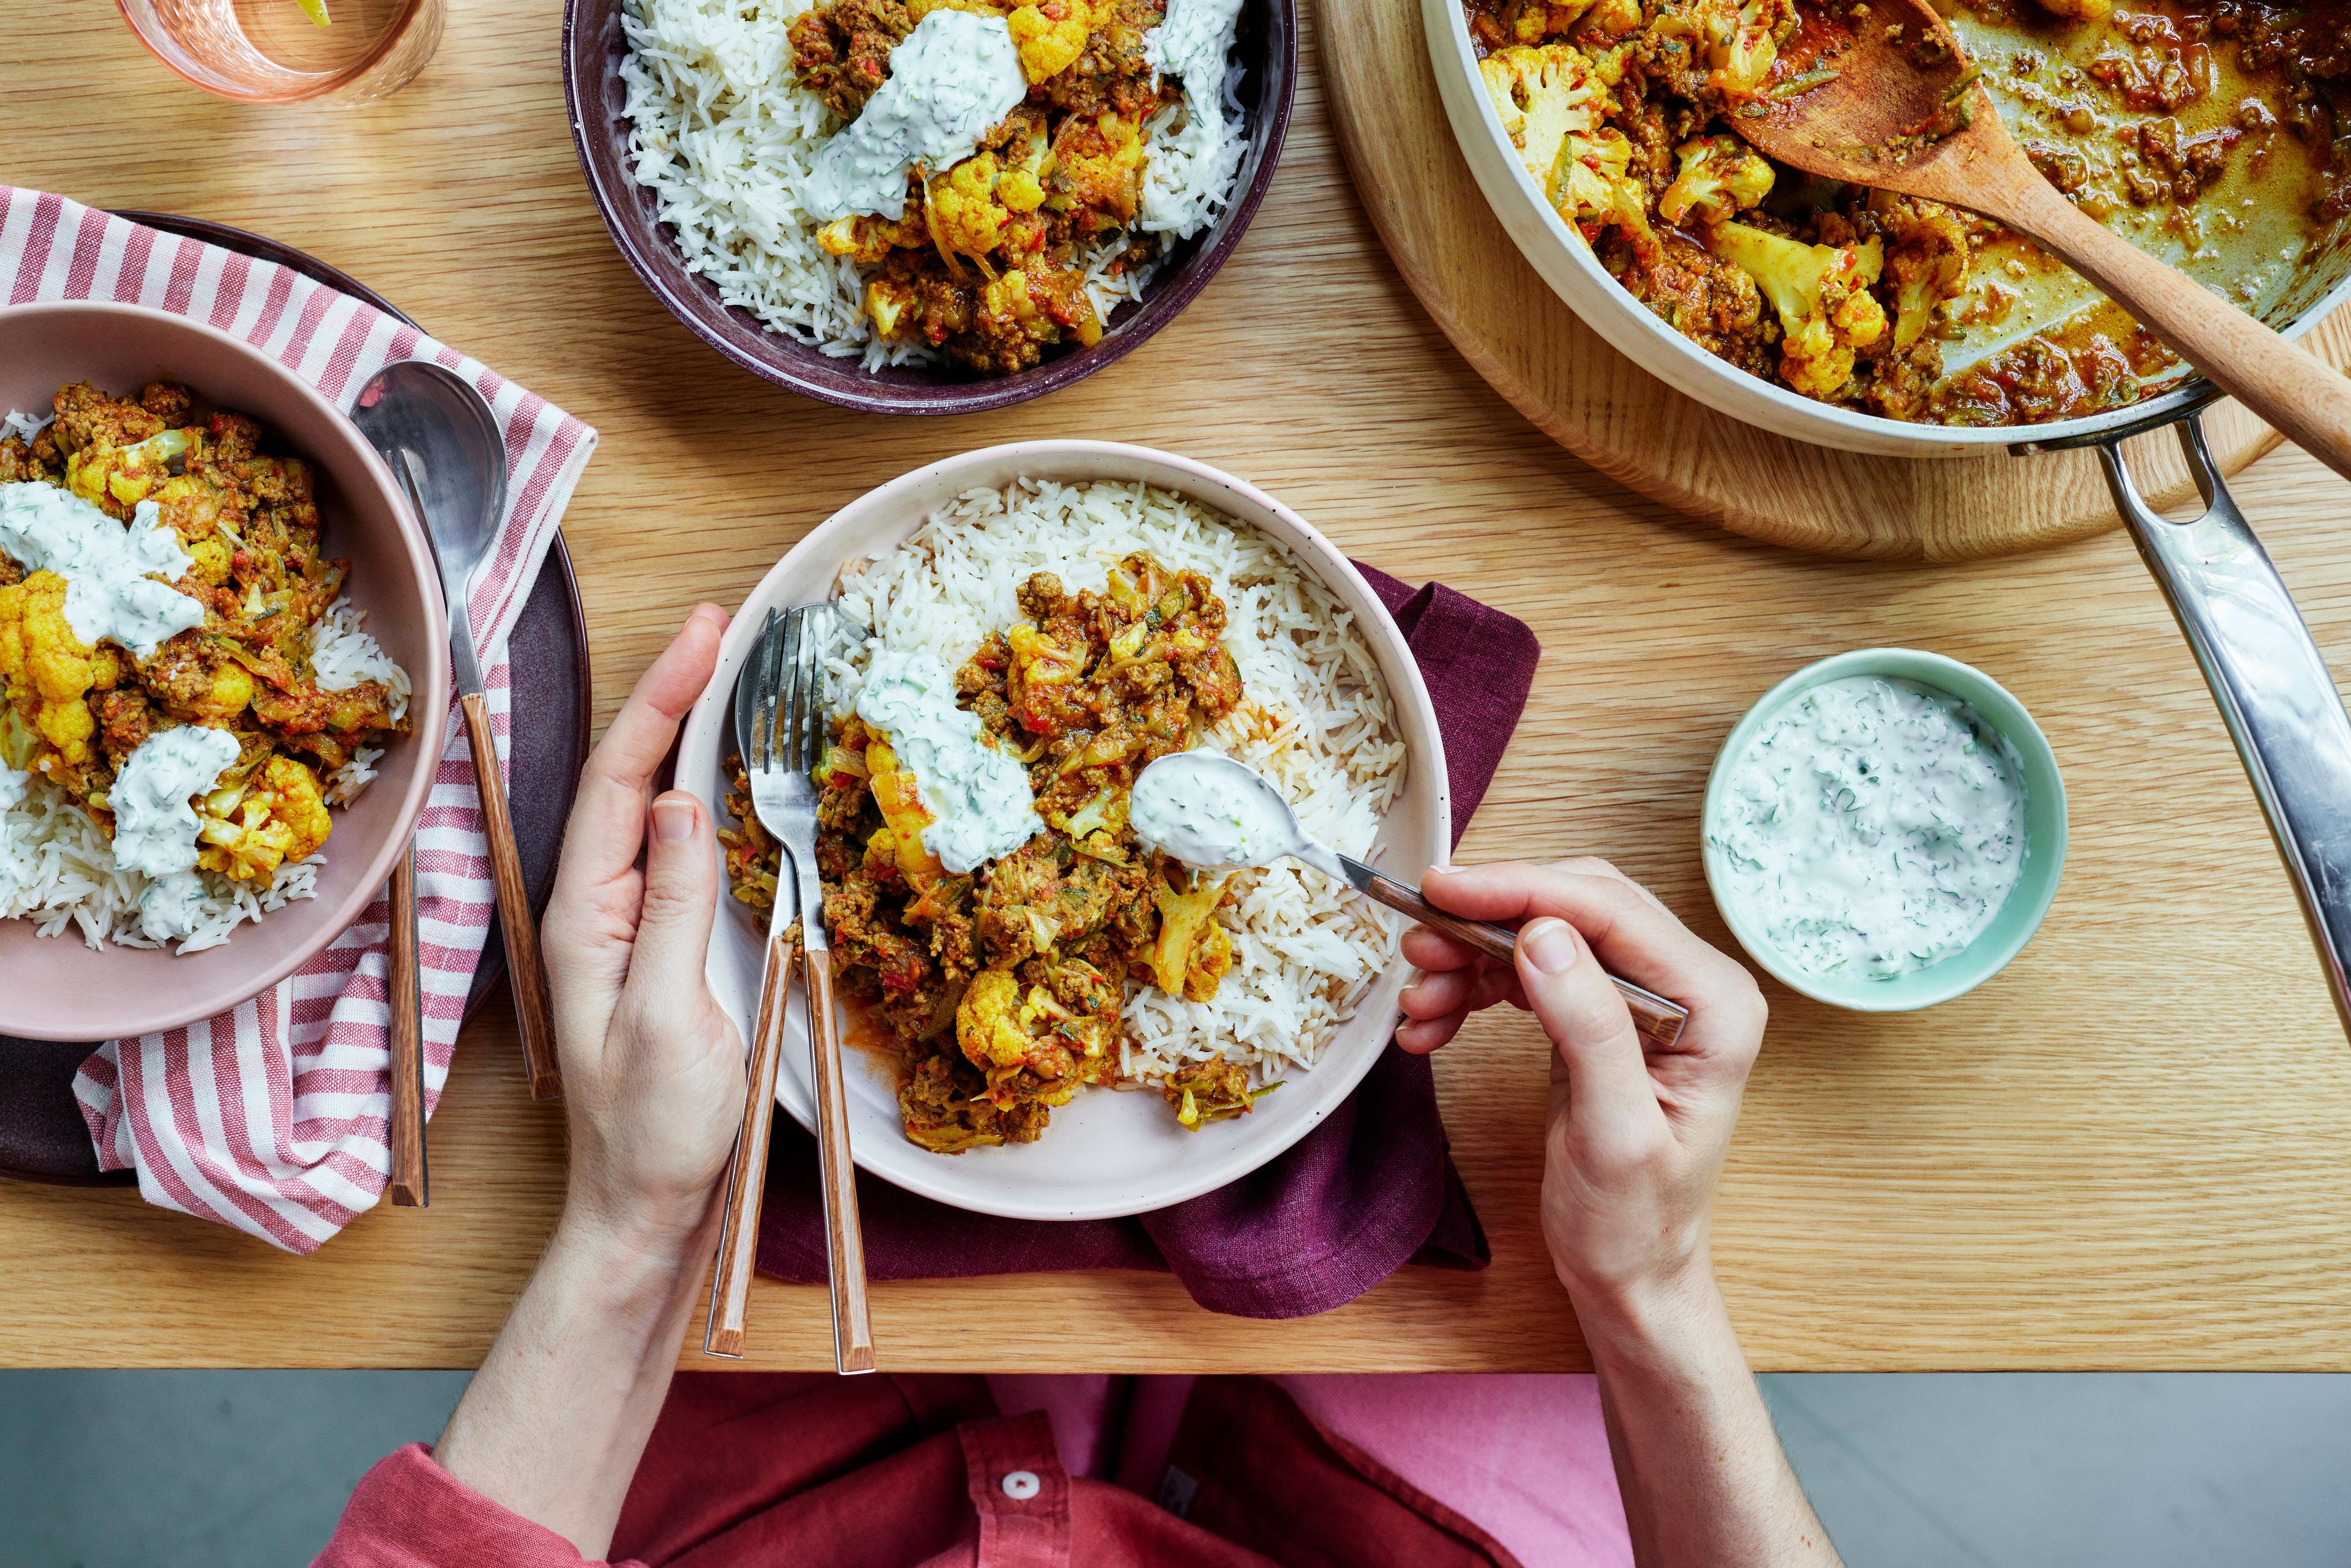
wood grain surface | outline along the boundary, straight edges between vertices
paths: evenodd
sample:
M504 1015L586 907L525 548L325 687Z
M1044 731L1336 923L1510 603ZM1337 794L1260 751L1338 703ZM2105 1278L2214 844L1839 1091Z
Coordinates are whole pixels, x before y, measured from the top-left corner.
M1645 880L1711 941L1729 941L1703 889L1696 815L1712 754L1750 702L1802 663L1856 645L1923 645L1978 664L2017 693L2053 741L2073 801L2067 873L2043 931L2000 980L1924 1015L1847 1016L1770 988L1774 1015L1719 1195L1717 1261L1751 1358L1762 1369L2351 1367L2351 1061L2259 813L2189 654L2122 535L1933 569L1792 553L1689 520L1620 487L1545 438L1462 361L1393 268L1340 162L1311 46L1297 125L1270 201L1229 267L1179 321L1129 359L1072 391L997 416L894 423L833 413L728 370L648 298L609 245L573 167L557 68L555 0L455 7L442 55L407 93L366 110L238 109L175 84L101 5L22 0L0 75L9 176L104 205L176 208L265 230L354 272L440 333L598 426L603 442L565 520L590 616L603 717L697 600L735 605L791 541L862 492L929 459L1008 438L1100 434L1154 444L1223 465L1283 497L1353 554L1414 580L1436 576L1529 621L1545 647L1531 708L1460 850L1463 859L1602 853ZM142 1203L136 1192L0 1185L0 1360L14 1364L473 1365L489 1343L556 1216L565 1169L561 1110L526 1094L510 1012L497 1001L465 1034L432 1131L433 1207L377 1209L307 1261ZM1291 1323L1212 1318L1167 1278L1126 1272L875 1285L874 1333L888 1368L1566 1369L1587 1364L1536 1228L1546 1045L1520 1016L1479 1019L1437 1064L1453 1148L1496 1255L1482 1274L1407 1269L1342 1311ZM2237 487L2325 647L2351 659L2351 572L2343 484L2290 451L2257 464ZM825 1291L758 1282L745 1365L830 1367L833 1347ZM1710 427L1692 414L1652 424L1656 440L1700 438Z
M1418 0L1315 0L1321 35L1345 42L1324 49L1321 62L1343 152L1371 219L1412 290L1468 361L1531 423L1594 468L1677 511L1771 543L1837 556L1945 561L2037 548L2105 532L2119 523L2094 452L1895 461L1810 446L1750 426L1674 392L1581 321L1525 260L1486 202L1454 138L1432 75ZM2134 474L2159 510L2187 502L2194 489L2175 439L2159 432L2125 444ZM2204 415L2208 439L2225 476L2275 446L2277 434L2231 401ZM2306 344L2334 366L2351 364L2351 310L2315 328Z

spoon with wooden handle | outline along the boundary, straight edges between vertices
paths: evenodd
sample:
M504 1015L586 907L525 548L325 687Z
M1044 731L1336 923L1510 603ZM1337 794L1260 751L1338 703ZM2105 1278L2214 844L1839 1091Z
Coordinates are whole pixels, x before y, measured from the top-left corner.
M1304 831L1287 798L1273 782L1238 760L1209 751L1190 751L1160 758L1138 774L1132 798L1138 802L1153 798L1154 787L1189 773L1187 783L1175 788L1204 788L1221 800L1254 802L1256 819L1272 830L1261 835L1244 832L1228 844L1223 864L1259 867L1293 857L1348 884L1368 897L1506 965L1514 962L1517 932L1503 925L1468 919L1437 908L1414 886L1331 849ZM1609 978L1629 1007L1636 1030L1649 1048L1663 1051L1674 1047L1688 1017L1687 1009L1612 974ZM1173 842L1153 845L1178 859L1186 858ZM1135 831L1148 844L1152 838L1138 812Z
M1771 159L1814 175L1926 198L1979 213L2040 244L2104 291L2225 392L2335 471L2351 478L2351 380L2080 211L2043 177L2009 134L1942 16L1925 0L1871 0L1860 14L1811 11L1771 71L1785 97L1763 96L1732 108L1725 118L1730 129Z
M490 407L470 382L436 362L412 361L387 365L365 384L350 411L353 422L391 467L430 538L442 578L449 621L452 672L475 763L500 925L530 1092L538 1101L559 1097L561 1090L549 992L497 753L484 679L470 624L470 586L475 571L492 550L506 507L509 474L502 432Z

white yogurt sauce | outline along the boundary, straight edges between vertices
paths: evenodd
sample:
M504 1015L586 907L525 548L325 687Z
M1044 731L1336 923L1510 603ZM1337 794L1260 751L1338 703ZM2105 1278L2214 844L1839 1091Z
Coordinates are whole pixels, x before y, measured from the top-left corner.
M1213 106L1218 101L1227 72L1228 57L1236 34L1242 0L1170 0L1161 25L1146 33L1144 43L1145 59L1156 72L1179 78L1195 106Z
M199 822L190 798L214 789L221 773L236 760L240 748L236 738L228 732L197 726L181 726L153 734L130 755L108 793L108 804L115 815L113 852L117 866L156 879L192 870L196 862Z
M1130 795L1129 821L1140 841L1186 864L1202 867L1265 865L1285 854L1297 836L1293 823L1278 800L1234 778L1230 762L1217 752L1199 749L1162 758L1142 770Z
M956 706L954 678L944 664L932 656L884 648L874 653L855 710L867 725L886 734L903 767L913 774L922 802L935 820L923 832L923 842L952 873L964 874L985 862L1010 854L1042 829L1025 769L1018 760L987 742L979 716Z
M1734 759L1707 837L1724 881L1723 894L1772 947L1806 974L1858 973L1888 979L1931 967L1964 948L1991 923L2020 877L2027 855L2022 762L2012 746L1959 699L1913 682L1860 675L1824 683L1786 704Z
M973 155L980 137L1001 122L1027 96L1026 79L1005 18L943 9L927 15L890 53L888 78L868 100L858 119L828 141L803 183L802 203L814 217L826 221L860 214L899 219L907 208L907 175L914 166L935 174Z
M193 565L152 501L140 502L128 528L78 496L45 483L0 485L0 549L32 571L50 570L67 581L64 614L74 633L86 644L114 641L141 657L152 657L163 641L203 622L204 606L155 576L177 580Z

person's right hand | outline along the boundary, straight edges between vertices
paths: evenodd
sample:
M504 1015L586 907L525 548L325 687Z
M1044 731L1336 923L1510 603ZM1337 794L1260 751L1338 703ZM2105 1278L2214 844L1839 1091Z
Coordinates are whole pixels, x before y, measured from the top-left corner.
M1714 1189L1766 1019L1764 998L1746 969L1686 929L1657 899L1604 861L1583 859L1549 866L1520 862L1433 869L1423 888L1432 904L1464 917L1507 923L1521 921L1513 966L1498 965L1426 927L1405 937L1405 955L1425 973L1400 998L1409 1020L1396 1037L1405 1050L1432 1051L1450 1038L1468 1011L1506 1000L1532 1010L1554 1043L1541 1224L1558 1272L1581 1312L1641 1311L1711 1280L1707 1247ZM1648 1051L1604 969L1687 1006L1691 1015L1673 1050Z

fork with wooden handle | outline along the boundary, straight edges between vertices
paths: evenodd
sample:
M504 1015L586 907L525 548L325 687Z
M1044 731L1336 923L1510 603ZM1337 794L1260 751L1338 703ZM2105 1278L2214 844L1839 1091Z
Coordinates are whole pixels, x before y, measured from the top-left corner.
M395 1207L430 1207L425 1144L419 957L413 842L395 864L389 889L391 927L388 945L387 993L390 1019L390 1113L388 1132L391 1167L386 1194Z
M826 604L797 607L778 620L772 612L740 679L737 698L738 737L755 815L782 846L793 876L790 894L778 876L776 908L795 907L802 916L800 956L809 1009L813 1097L827 1235L837 1369L844 1375L875 1370L842 1067L821 894L815 857L817 795L811 775L826 736L822 655L833 634L835 612ZM737 1257L730 1289L738 1302L731 1312L716 1282L706 1350L715 1354L739 1354L750 1264L756 1252L757 1222L786 986L778 972L786 953L771 931L743 1135L739 1140L726 1228L718 1266L723 1274ZM773 1042L767 1063L758 1060L763 1042Z
M739 1359L744 1350L750 1282L755 1272L764 1177L772 1125L788 990L799 945L789 902L779 888L768 937L759 1006L748 1055L747 1093L742 1123L731 1165L725 1215L714 1273L704 1348L711 1355Z

